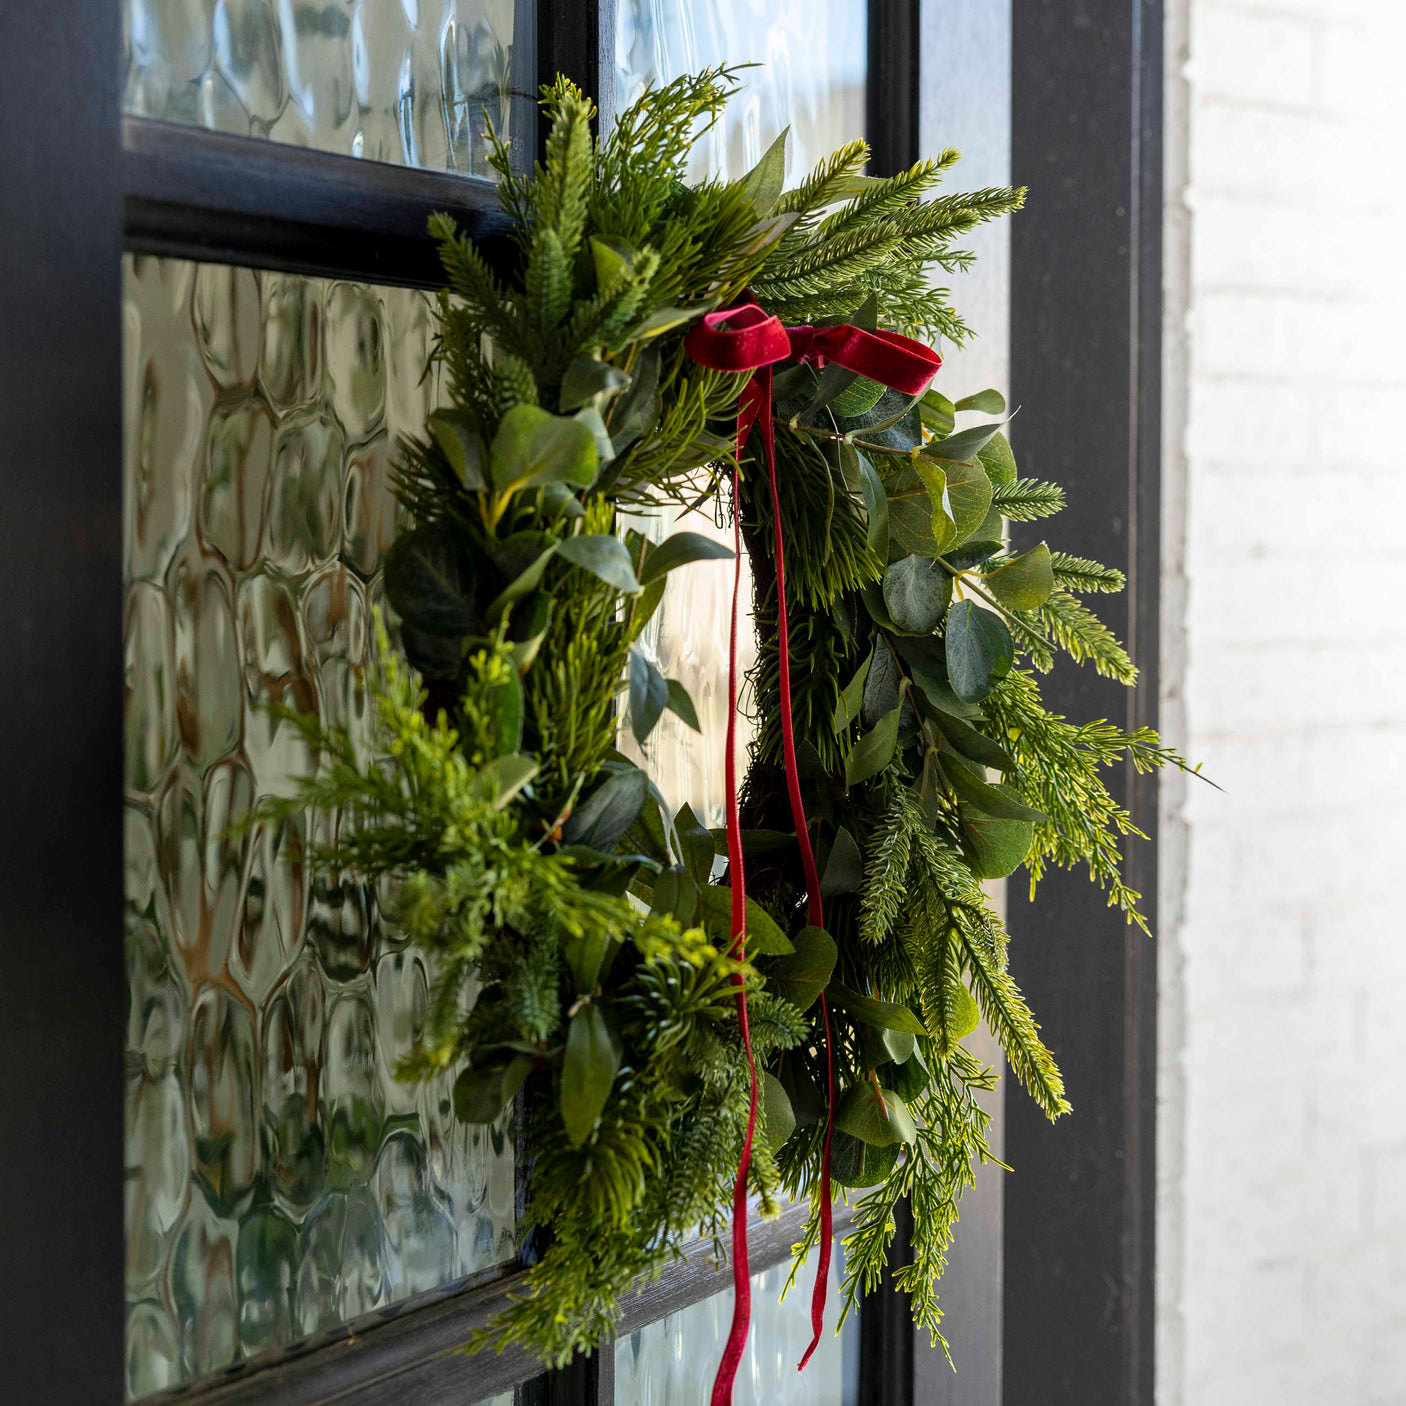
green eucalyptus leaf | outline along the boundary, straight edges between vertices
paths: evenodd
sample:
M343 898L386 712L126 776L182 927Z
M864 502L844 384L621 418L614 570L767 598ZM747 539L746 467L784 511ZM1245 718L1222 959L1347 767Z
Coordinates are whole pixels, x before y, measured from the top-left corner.
M1042 543L1005 562L983 577L983 583L995 598L1009 610L1034 610L1045 603L1055 586L1051 555L1047 543Z
M699 888L692 874L682 864L663 869L655 878L653 883L651 912L674 917L684 928L693 924L697 908Z
M922 427L920 405L916 400L889 388L868 411L856 416L837 417L837 427L843 432L853 432L864 439L893 450L910 450L922 444Z
M578 356L569 365L564 375L561 388L560 408L563 413L573 411L601 397L607 400L629 387L631 377L621 369L592 357Z
M890 533L890 553L896 547L904 552L936 557L954 538L956 529L947 495L945 470L931 462L920 458L900 469L885 481Z
M649 798L649 781L644 772L632 767L610 772L574 809L562 826L563 839L567 844L584 845L608 853L642 813Z
M925 1035L927 1031L921 1019L908 1007L866 996L832 980L827 987L825 994L829 1003L843 1010L860 1022L882 1029L904 1031L916 1035Z
M864 687L860 711L861 722L867 728L876 725L882 717L899 706L901 699L902 672L893 654L882 639L876 645Z
M875 776L890 764L896 749L901 707L895 707L881 718L877 724L857 741L845 758L845 780L847 788L852 788Z
M787 141L790 129L788 125L767 149L758 162L742 179L743 192L750 200L759 219L765 219L771 215L782 193L784 182Z
M667 684L667 694L666 707L680 718L686 726L701 734L702 730L695 705L687 689L677 679L668 679Z
M546 484L542 490L544 516L549 522L559 517L571 519L584 516L584 508L569 484Z
M628 668L629 705L631 729L637 743L643 746L656 725L668 701L668 684L655 664L636 646L629 651Z
M943 553L943 561L955 571L966 571L976 566L1001 550L1003 545L1002 540L975 535L972 539ZM983 520L980 532L986 531L986 524Z
M568 938L563 944L563 952L577 992L581 995L592 994L600 981L612 948L618 945L605 933L593 932L585 936Z
M796 844L796 833L762 829L743 829L740 833L744 857L753 858L771 854ZM719 827L710 831L713 841L715 854L724 857L728 855L728 833L725 827Z
M889 616L900 629L913 634L929 634L934 632L945 614L952 596L952 577L940 564L930 558L914 554L901 558L886 569L882 582L882 593Z
M791 955L795 950L791 942L767 912L748 896L745 908L746 950L749 957L765 955ZM732 942L731 890L728 886L705 884L700 887L698 903L700 919L707 933L722 950L727 950Z
M587 428L591 433L596 450L598 467L603 467L613 461L615 454L615 448L600 411L595 406L588 406L574 413L573 419ZM560 487L563 485L549 485L549 487Z
M772 1150L778 1151L796 1129L796 1118L789 1098L780 1081L768 1071L759 1071L760 1098L762 1117L762 1133Z
M866 659L842 691L836 705L832 720L833 731L840 732L859 716L868 675L875 656L872 652Z
M636 251L623 240L607 236L591 236L589 243L599 292L607 296L633 275Z
M972 411L985 414L1000 415L1005 413L1006 403L1004 396L996 389L985 389L955 402L954 410L958 412Z
M511 653L514 664L520 674L526 673L535 660L549 628L554 605L553 600L543 592L537 592L527 598L521 610L515 613L513 625L513 641Z
M916 1048L916 1036L910 1032L885 1029L879 1032L881 1042L889 1059L896 1065L904 1065L913 1055Z
M886 389L883 384L859 375L831 401L831 407L838 416L845 417L852 417L860 415L871 409Z
M783 1054L780 1060L778 1077L788 1096L798 1126L809 1126L824 1120L827 1113L827 1101L825 1093L799 1059Z
M1024 863L1033 842L1034 825L1028 821L994 818L969 805L959 806L963 842L963 853L974 875L979 878L994 879L1007 877ZM995 787L1018 800L1013 788L1003 784Z
M833 939L822 927L806 926L792 940L794 952L781 958L772 967L769 979L783 998L802 1011L809 1009L829 983L838 957L838 949Z
M632 594L638 593L640 589L629 554L623 543L612 534L582 533L561 541L556 548L558 556L587 571L617 590Z
M639 595L635 597L629 625L625 636L628 643L638 638L657 610L662 601L668 578L661 577L644 586Z
M859 847L850 831L842 825L837 831L820 882L821 897L830 897L836 894L859 891L863 881L863 857Z
M661 365L659 347L651 346L640 355L635 364L632 385L613 405L609 426L616 455L621 454L653 425L658 418L661 402L658 388Z
M920 414L923 425L940 437L951 435L955 422L955 405L937 389L929 388L923 395L920 402Z
M973 726L966 720L930 702L926 701L924 711L938 727L943 741L959 754L981 765L992 767L1007 774L1016 771L1016 763L1007 751L993 739Z
M1017 466L1009 443L1005 435L997 432L978 453L978 458L993 485L998 486L1014 482L1018 475Z
M683 804L674 818L674 826L681 852L679 857L699 886L708 885L712 875L715 853L713 836L697 819L689 804Z
M646 585L677 568L697 561L731 559L736 555L731 548L711 537L693 531L683 531L672 534L647 554L639 573L640 585Z
M801 216L800 211L790 211L767 217L754 226L747 243L741 251L743 256L750 256L758 254L778 243Z
M672 303L662 305L632 327L630 333L632 340L641 341L662 335L704 315L715 307L716 303L711 302L687 306L678 306Z
M831 1178L836 1185L849 1188L863 1188L877 1185L887 1179L896 1164L901 1145L897 1140L885 1146L876 1146L866 1143L850 1134L837 1129L833 1135L831 1155Z
M929 747L925 752L921 772L913 790L918 805L929 827L936 830L941 817L943 793L941 775L936 748Z
M484 693L485 742L492 750L492 759L517 752L522 743L525 702L523 685L516 669L509 668Z
M519 1054L511 1059L464 1069L455 1080L452 1097L455 1114L461 1121L469 1123L491 1123L502 1113L524 1083L534 1061L527 1054Z
M1050 818L1044 813L1024 803L1012 786L993 786L978 774L979 768L949 752L944 752L940 758L943 774L952 788L962 800L988 816L998 819L1026 821L1033 823L1048 823Z
M394 611L416 629L432 635L458 637L477 632L483 581L479 569L458 533L445 525L427 525L398 536L385 556L384 579L387 596Z
M847 464L847 454L853 456L852 463L858 475L866 511L866 539L870 548L881 561L887 559L889 551L890 529L889 501L882 480L868 459L851 445L841 445L841 465Z
M403 619L399 628L400 642L410 665L426 679L445 680L458 680L462 672L466 641L464 637L452 637L430 634L419 630Z
M928 1086L931 1075L919 1056L909 1059L901 1064L890 1063L877 1071L882 1087L889 1088L908 1104L918 1099Z
M476 422L463 413L450 410L439 410L430 416L430 429L436 442L465 488L473 491L486 489L489 458L488 450Z
M923 451L926 456L936 459L953 462L969 462L975 460L980 452L1001 430L1001 424L990 424L971 428L928 443Z
M948 507L956 530L948 545L955 546L967 540L983 526L992 502L993 488L983 468L978 464L955 462L944 465Z
M484 613L485 620L491 624L497 624L510 605L536 591L542 582L548 564L558 551L558 543L552 542L515 578L492 600Z
M593 1000L581 1006L571 1018L560 1080L560 1106L564 1125L571 1143L581 1145L593 1130L607 1102L620 1061L620 1052L600 1004Z
M495 810L500 810L510 803L539 772L539 765L533 758L520 754L511 754L496 758L480 769L479 776L483 794Z
M877 1089L866 1080L850 1087L841 1098L836 1109L834 1127L873 1146L887 1146L897 1143L912 1144L916 1139L916 1127L902 1100L893 1091Z
M519 404L506 411L492 444L491 467L493 486L499 492L515 491L557 482L589 486L596 477L598 461L594 437L589 427L576 418L554 416L536 406Z
M1011 668L1014 651L1009 631L1000 617L988 610L981 609L969 600L958 601L949 611L944 636L947 676L953 692L963 701L974 702L986 697Z

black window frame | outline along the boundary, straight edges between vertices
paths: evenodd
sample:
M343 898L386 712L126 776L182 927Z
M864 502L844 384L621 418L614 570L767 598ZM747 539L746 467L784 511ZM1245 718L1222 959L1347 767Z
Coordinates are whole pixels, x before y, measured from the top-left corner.
M118 0L7 0L0 8L0 52L12 57L0 97L0 228L0 399L4 412L0 558L8 571L0 634L6 808L0 816L0 924L6 960L0 992L0 1238L6 1260L0 1375L5 1397L32 1403L121 1400L124 1349L123 1114L122 825L121 253L136 251L393 284L434 285L439 273L423 227L430 209L450 209L491 251L506 234L489 183L121 116ZM1025 468L1070 483L1090 550L1130 572L1125 628L1145 675L1131 718L1156 723L1161 0L1086 0L1077 7L1013 0L1014 172L1036 195L1012 232L1012 372ZM1006 1401L1151 1403L1155 950L1054 879L1034 911L1012 894L1012 922L1041 940L1016 946L1015 965L1076 1087L1082 1115L1052 1131L1035 1124L1018 1091L1009 1092L1007 1152L1021 1173L1006 1192L1005 1357ZM492 1314L512 1280L504 1276L229 1372L219 1383L154 1397L192 1402L464 1403L527 1380L535 1369L525 1358L454 1355L467 1329ZM919 0L870 0L869 127L877 171L895 169L918 156ZM605 106L616 1L535 0L538 79L566 71ZM862 1312L861 1400L881 1406L912 1406L912 1331L897 1295L882 1290ZM622 1334L727 1286L700 1249L625 1307ZM614 1357L610 1349L533 1382L535 1399L564 1406L612 1400ZM786 1258L801 1212L752 1227L754 1269ZM1110 711L1100 687L1057 675L1051 696L1071 712ZM1125 791L1142 826L1155 836L1155 790L1130 774ZM1144 892L1155 894L1155 845L1133 861ZM1066 1038L1095 1026L1117 1032L1103 1042Z

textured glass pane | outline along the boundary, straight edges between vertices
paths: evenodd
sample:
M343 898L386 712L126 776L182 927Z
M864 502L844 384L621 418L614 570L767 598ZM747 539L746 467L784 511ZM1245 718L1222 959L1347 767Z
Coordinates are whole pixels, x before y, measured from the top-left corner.
M510 97L511 90L531 91L531 25L514 16L530 12L512 0L124 0L124 110L131 114L391 163L486 176L485 120L527 149L533 110L528 99Z
M857 1399L857 1358L853 1318L839 1337L832 1330L838 1298L839 1254L832 1261L827 1329L804 1373L796 1368L812 1336L810 1317L810 1278L803 1273L784 1302L778 1298L791 1268L786 1262L752 1277L752 1322L747 1347L736 1377L733 1400L737 1406L853 1406ZM733 1293L730 1288L650 1324L615 1344L615 1406L700 1406L707 1401L731 1322Z
M619 0L616 42L617 90L622 107L634 99L648 81L658 82L718 64L762 64L740 76L745 87L729 105L725 121L706 136L696 150L696 174L742 175L785 127L790 126L787 175L790 182L842 143L864 135L868 7L860 0Z
M506 1261L513 1253L514 1165L499 1130L471 1129L452 1118L449 1082L419 1087L397 1082L391 1070L412 1041L428 990L425 965L383 926L380 894L360 884L313 878L297 860L299 844L333 836L338 815L306 815L282 827L232 831L263 795L281 795L316 762L294 729L268 715L269 700L366 734L369 701L363 676L381 555L396 528L388 462L395 436L423 422L436 390L420 379L432 330L432 304L423 293L129 255L125 263L126 966L128 979L126 1208L129 1396L175 1385Z
M856 0L619 0L616 47L617 89L623 106L636 98L647 82L659 83L712 64L756 61L765 65L742 74L744 89L729 104L726 120L696 147L694 176L745 173L782 129L790 125L787 179L792 182L841 143L864 135L867 7ZM687 800L706 826L723 824L728 642L733 578L732 562L694 564L671 576L662 605L644 640L666 676L678 679L692 694L703 730L700 736L666 711L642 754L665 796L676 806ZM697 512L684 517L667 512L636 525L657 538L675 530L704 531L731 545L733 535ZM744 559L739 630L739 668L745 673L755 661L751 575ZM751 732L749 699L743 688L738 733L738 776L745 768ZM623 749L640 756L632 741Z

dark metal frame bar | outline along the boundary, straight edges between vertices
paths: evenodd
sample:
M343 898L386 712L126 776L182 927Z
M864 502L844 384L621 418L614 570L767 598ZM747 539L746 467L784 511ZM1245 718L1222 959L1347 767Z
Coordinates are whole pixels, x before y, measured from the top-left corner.
M866 135L871 149L870 174L891 175L915 164L920 154L919 118L921 49L920 36L921 0L870 0L868 16L868 81L866 95Z
M1065 527L1068 548L1124 569L1129 587L1100 613L1125 638L1143 673L1132 694L1084 670L1061 668L1043 685L1048 705L1063 715L1119 718L1130 728L1157 722L1161 353L1161 0L1094 0L1077 7L1013 0L1013 177L1032 189L1030 203L1012 225L1012 392L1023 411L1013 433L1022 472L1066 484L1072 510ZM1006 1157L1018 1171L1006 1184L1004 1399L1013 1406L1151 1405L1153 1394L1155 1150L1156 954L1154 941L1127 927L1080 875L1055 873L1043 882L1034 903L1014 886L1009 897L1013 968L1062 1067L1077 1114L1050 1127L1020 1090L1007 1088ZM1156 905L1156 785L1128 768L1114 788L1152 842L1130 844L1128 880Z

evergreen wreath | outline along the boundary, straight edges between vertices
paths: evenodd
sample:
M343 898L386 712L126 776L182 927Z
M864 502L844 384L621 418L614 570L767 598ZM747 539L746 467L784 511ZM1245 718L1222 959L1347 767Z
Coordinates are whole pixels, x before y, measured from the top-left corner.
M1100 779L1106 765L1185 766L1150 730L1071 722L1043 708L1036 679L1059 650L1130 686L1135 666L1080 597L1123 588L1120 572L1041 546L1016 554L1005 545L1005 520L1038 520L1065 505L1059 486L1020 477L999 421L957 430L959 413L1004 414L1000 394L905 396L835 365L782 365L774 378L775 449L788 577L796 766L808 847L786 801L773 505L756 448L743 454L733 500L734 424L749 375L700 366L684 343L701 316L752 299L788 324L850 324L961 344L969 332L930 274L969 266L954 241L981 222L1019 209L1024 192L1002 188L928 198L957 152L884 179L863 176L867 147L852 141L783 192L784 135L745 180L684 185L688 149L736 89L736 71L720 67L646 92L599 142L590 136L591 104L564 78L544 90L545 161L525 177L491 137L516 270L505 282L446 215L431 222L447 275L434 354L446 371L450 404L402 448L396 490L412 524L389 550L384 579L408 670L380 626L375 757L315 720L286 715L321 753L319 773L264 814L340 806L349 820L318 862L397 886L399 927L432 959L433 995L404 1078L458 1069L453 1105L460 1119L487 1124L511 1109L525 1159L524 1274L515 1300L475 1345L521 1345L558 1366L612 1332L623 1293L663 1268L699 1230L722 1242L758 1079L760 1135L745 1176L765 1215L787 1198L812 1205L795 1266L828 1237L829 1181L860 1192L845 1245L844 1312L880 1279L900 1197L913 1207L912 1261L896 1271L919 1323L941 1342L937 1290L962 1193L990 1152L981 1102L996 1076L960 1043L984 1017L1016 1076L1051 1119L1070 1109L1059 1072L1006 965L1007 934L980 884L1027 867L1032 889L1049 865L1082 866L1132 922L1147 927L1121 874L1120 839L1140 832ZM687 806L672 815L650 778L617 751L621 693L641 743L667 708L697 728L693 702L637 645L673 571L728 550L686 530L657 543L619 525L620 512L721 499L735 515L755 568L757 730L741 800L748 873L744 953L733 942L728 884L713 881L729 836L705 830ZM808 924L802 850L815 847L827 925Z

